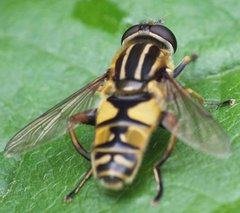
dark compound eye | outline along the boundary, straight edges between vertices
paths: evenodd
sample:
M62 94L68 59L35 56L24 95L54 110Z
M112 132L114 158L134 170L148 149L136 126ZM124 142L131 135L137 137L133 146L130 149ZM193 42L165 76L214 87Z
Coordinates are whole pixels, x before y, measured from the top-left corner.
M127 30L126 30L121 39L121 42L122 44L125 39L126 38L135 33L139 31L140 30L140 26L142 25L135 25L131 27Z
M164 26L159 24L138 24L140 25L135 25L129 28L123 35L121 41L122 44L124 40L130 36L138 32L140 32L135 36L141 36L141 32L143 31L152 33L158 37L162 38L171 44L172 47L174 52L176 51L177 47L177 42L175 37L171 30ZM146 34L143 35L146 36ZM151 36L150 33L149 36Z
M162 25L152 25L150 28L150 32L151 32L163 38L169 42L172 46L174 50L174 52L176 51L177 47L177 43L175 35L173 34L171 30L170 30L166 27Z

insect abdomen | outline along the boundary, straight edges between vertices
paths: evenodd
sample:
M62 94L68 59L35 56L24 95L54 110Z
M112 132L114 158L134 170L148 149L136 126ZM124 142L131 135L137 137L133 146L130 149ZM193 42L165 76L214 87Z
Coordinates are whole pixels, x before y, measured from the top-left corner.
M138 148L127 143L124 140L123 134L125 134L128 128L127 126L107 126L102 128L96 132L96 136L100 137L100 139L103 139L102 143L96 146L92 155L92 159L94 164L94 171L95 175L106 188L115 189L121 189L125 183L130 183L135 175L136 171L141 160L140 152L142 152ZM107 136L106 132L108 132L110 127L110 133L109 137L105 137ZM104 139L106 140L104 143Z
M125 184L131 183L135 176L141 163L144 152L152 132L158 123L160 112L160 110L155 101L147 92L133 96L126 97L116 96L111 96L100 105L97 116L96 123L94 149L92 153L92 164L95 177L97 177L106 188L115 189L120 189Z

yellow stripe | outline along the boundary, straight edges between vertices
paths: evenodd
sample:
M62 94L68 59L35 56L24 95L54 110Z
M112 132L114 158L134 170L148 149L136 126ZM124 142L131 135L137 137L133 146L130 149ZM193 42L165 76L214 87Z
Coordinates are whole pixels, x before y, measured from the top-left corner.
M97 167L99 165L108 163L111 159L111 155L109 154L108 154L104 155L104 156L100 158L95 160L94 162L94 166Z
M151 44L147 44L143 50L141 55L139 59L138 65L135 72L134 78L138 80L142 79L141 78L141 75L142 67L145 57L152 45L153 46L152 44Z
M126 77L125 68L126 64L129 54L129 53L135 44L134 44L130 46L129 46L123 59L120 72L120 79L125 79Z
M121 179L128 179L129 176L125 175L125 174L115 170L109 169L111 170L108 170L100 172L97 174L98 178L100 178L104 176L115 176L120 178Z
M104 122L104 121L112 119L112 118L116 117L117 114L119 110L118 108L111 104L112 103L106 100L105 99L99 107L98 110L98 114L96 118L96 124L98 124Z
M114 156L114 161L117 163L130 169L133 168L133 167L135 163L126 159L126 158L119 154L118 154Z
M115 190L117 191L118 190L122 189L123 187L124 186L122 181L120 181L116 183L111 183L109 182L107 183L102 180L100 180L100 182L102 185L103 186L108 189Z
M120 134L120 138L122 142L127 143L127 140L125 134L123 133L124 134Z
M162 52L161 50L153 65L152 66L150 72L149 70L149 75L150 77L153 76L160 66L162 59L161 61L161 56Z
M150 126L156 126L159 121L159 117L161 112L161 109L158 104L156 100L152 98L149 101L140 103L137 105L129 109L128 109L127 113L130 119L136 120Z

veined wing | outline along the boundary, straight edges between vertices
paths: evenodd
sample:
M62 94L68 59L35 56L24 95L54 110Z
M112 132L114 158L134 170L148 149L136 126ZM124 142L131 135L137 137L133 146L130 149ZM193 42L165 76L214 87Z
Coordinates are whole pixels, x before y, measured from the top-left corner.
M91 109L92 105L100 98L95 93L98 88L102 85L107 76L107 72L105 74L99 77L82 88L76 92L47 111L14 135L7 144L5 148L5 154L9 155L31 149L50 140L62 135L66 132L67 128L67 123L68 119L71 115Z
M230 153L230 138L221 126L215 121L213 117L191 98L189 94L171 77L167 75L167 79L164 83L166 88L167 94L167 101L166 110L172 113L177 119L177 125L172 127L169 123L165 122L162 125L171 132L184 142L193 147L209 154L221 157L227 157Z

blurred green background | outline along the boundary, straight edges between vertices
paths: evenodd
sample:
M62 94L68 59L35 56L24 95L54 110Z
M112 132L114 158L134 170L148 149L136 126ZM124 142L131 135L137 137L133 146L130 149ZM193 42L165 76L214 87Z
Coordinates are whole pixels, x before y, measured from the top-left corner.
M14 133L34 118L96 77L102 74L110 64L113 56L120 46L121 35L126 28L141 21L165 18L165 23L175 34L178 40L178 50L174 57L176 65L187 54L197 52L200 56L196 63L189 66L178 79L184 86L191 87L209 100L223 100L229 98L240 100L240 50L240 4L239 0L211 0L207 1L187 0L151 0L147 1L139 0L126 1L106 0L47 0L0 0L0 7L0 151L3 151L7 141ZM157 130L153 136L142 166L134 183L129 187L118 193L105 192L92 178L71 204L65 204L62 199L78 181L83 173L90 165L76 153L70 142L68 135L60 138L55 142L47 144L36 150L8 159L0 153L0 212L134 212L169 212L173 213L190 212L220 213L225 212L239 212L240 206L240 138L239 134L240 124L240 107L238 103L234 106L222 108L208 108L232 137L232 156L226 160L220 160L200 153L179 142L173 154L162 169L165 187L164 195L159 205L153 208L149 203L157 191L152 170L153 164L164 151L169 135L165 130ZM88 127L81 127L78 132L81 142L90 149L95 129Z

